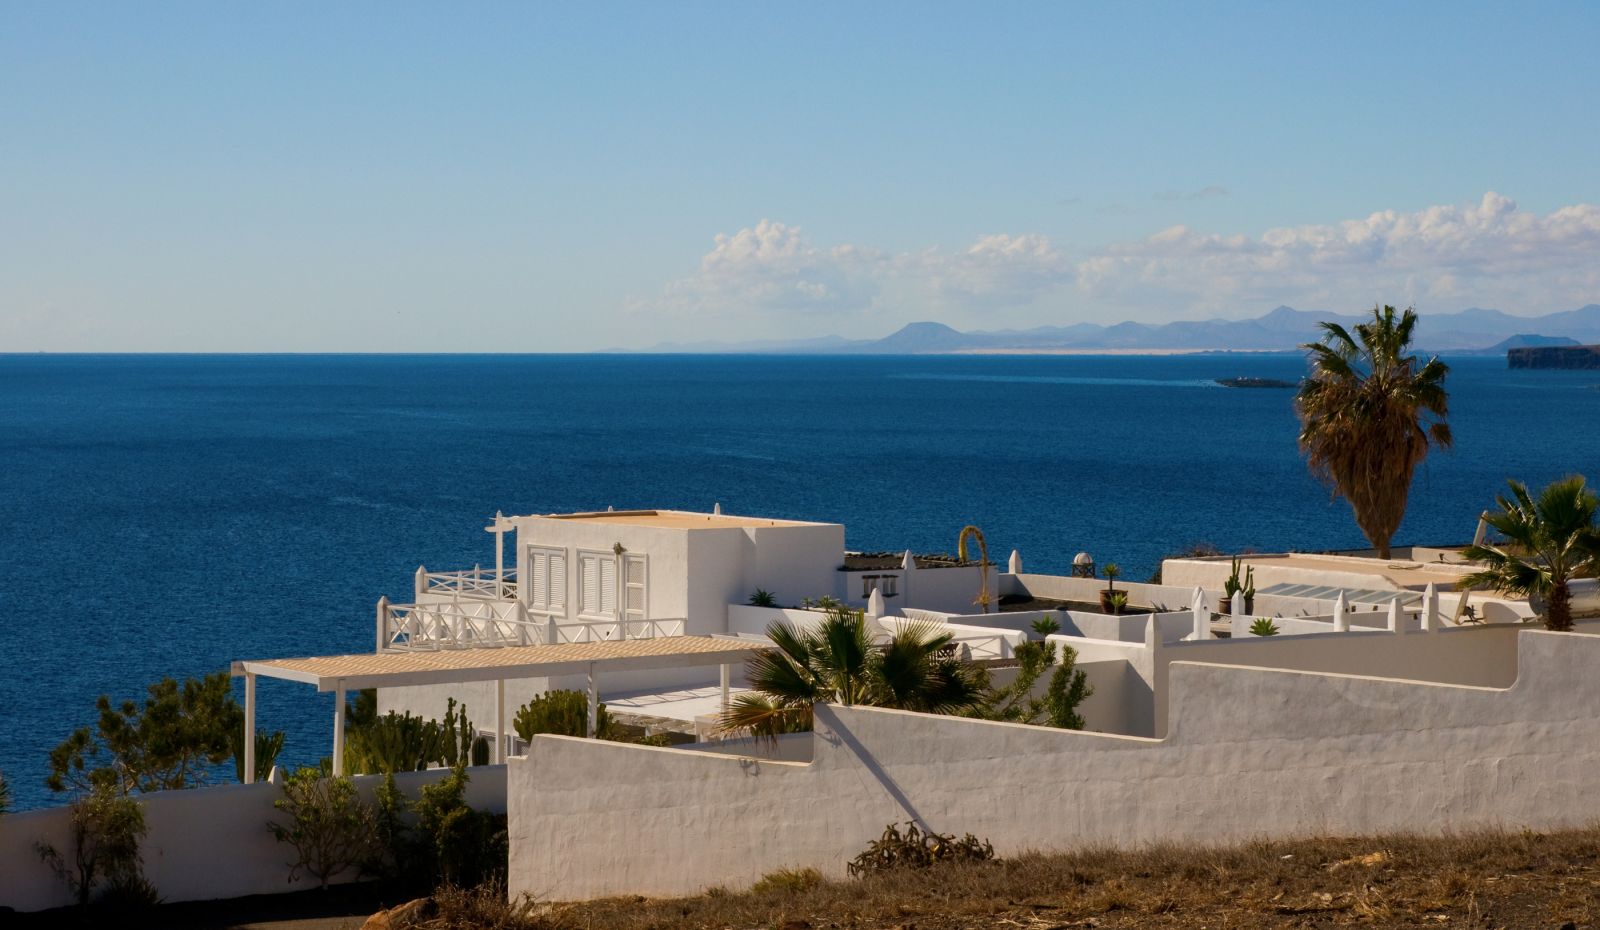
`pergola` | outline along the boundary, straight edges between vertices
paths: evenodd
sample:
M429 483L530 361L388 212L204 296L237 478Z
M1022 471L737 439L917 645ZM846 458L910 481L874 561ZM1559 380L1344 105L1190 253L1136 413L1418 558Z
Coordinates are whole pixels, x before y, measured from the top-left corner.
M346 691L373 688L493 681L497 683L492 762L503 763L506 745L505 680L587 673L588 684L588 735L594 737L599 703L597 681L599 672L720 666L723 707L728 703L731 668L757 651L770 648L770 643L709 636L677 636L649 639L422 652L392 652L316 657L235 661L231 674L245 678L244 773L246 783L255 780L256 678L260 676L312 684L320 692L335 692L332 765L335 776L344 774L344 708Z

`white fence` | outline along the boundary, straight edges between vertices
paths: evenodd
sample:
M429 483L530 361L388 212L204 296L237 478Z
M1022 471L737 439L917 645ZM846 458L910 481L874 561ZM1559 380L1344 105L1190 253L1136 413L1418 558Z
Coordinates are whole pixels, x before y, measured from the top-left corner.
M500 571L475 566L470 570L443 572L431 572L419 567L415 577L415 594L419 600L429 595L500 600L515 600L518 596L518 579L517 570L513 568Z
M505 602L483 599L452 600L447 602L393 605L380 600L377 611L377 648L381 651L426 651L591 642L626 639L646 639L684 635L686 622L684 618L611 620L574 620L529 613L519 601Z

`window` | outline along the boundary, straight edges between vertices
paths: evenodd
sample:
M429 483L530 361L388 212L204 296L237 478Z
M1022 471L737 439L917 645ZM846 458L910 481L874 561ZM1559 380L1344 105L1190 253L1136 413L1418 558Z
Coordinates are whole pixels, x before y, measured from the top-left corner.
M869 598L874 590L879 590L884 598L896 597L899 577L898 575L862 575L862 599Z
M611 553L579 552L580 575L580 588L579 615L595 619L609 619L615 617L617 589L615 556Z
M529 580L526 602L529 609L540 613L565 614L567 586L567 555L564 549L536 547L528 547Z
M645 555L628 554L623 557L624 571L623 600L624 620L635 625L629 628L629 636L645 633L642 623L648 619L647 582L647 564Z

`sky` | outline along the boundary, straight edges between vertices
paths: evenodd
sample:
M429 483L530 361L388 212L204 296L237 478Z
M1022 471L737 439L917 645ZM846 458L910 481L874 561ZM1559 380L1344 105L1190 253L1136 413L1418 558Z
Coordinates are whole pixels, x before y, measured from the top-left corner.
M868 3L742 4L80 3L0 3L0 351L576 351L717 339L884 335L912 320L939 320L962 329L1256 316L1280 304L1353 313L1380 301L1445 312L1478 305L1532 316L1600 300L1600 4Z

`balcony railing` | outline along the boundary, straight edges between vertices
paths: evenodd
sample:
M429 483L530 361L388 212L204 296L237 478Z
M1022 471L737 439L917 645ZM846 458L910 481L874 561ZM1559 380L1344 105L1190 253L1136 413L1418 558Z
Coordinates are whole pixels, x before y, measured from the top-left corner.
M592 642L685 635L685 619L573 620L530 613L519 603L482 599L467 599L444 603L392 605L380 600L378 611L378 650L383 651L423 651Z
M470 570L439 572L431 572L422 567L418 569L415 579L415 595L420 598L426 595L439 595L478 599L501 600L515 600L518 596L518 578L516 569L506 569L499 573L494 570L475 566Z

